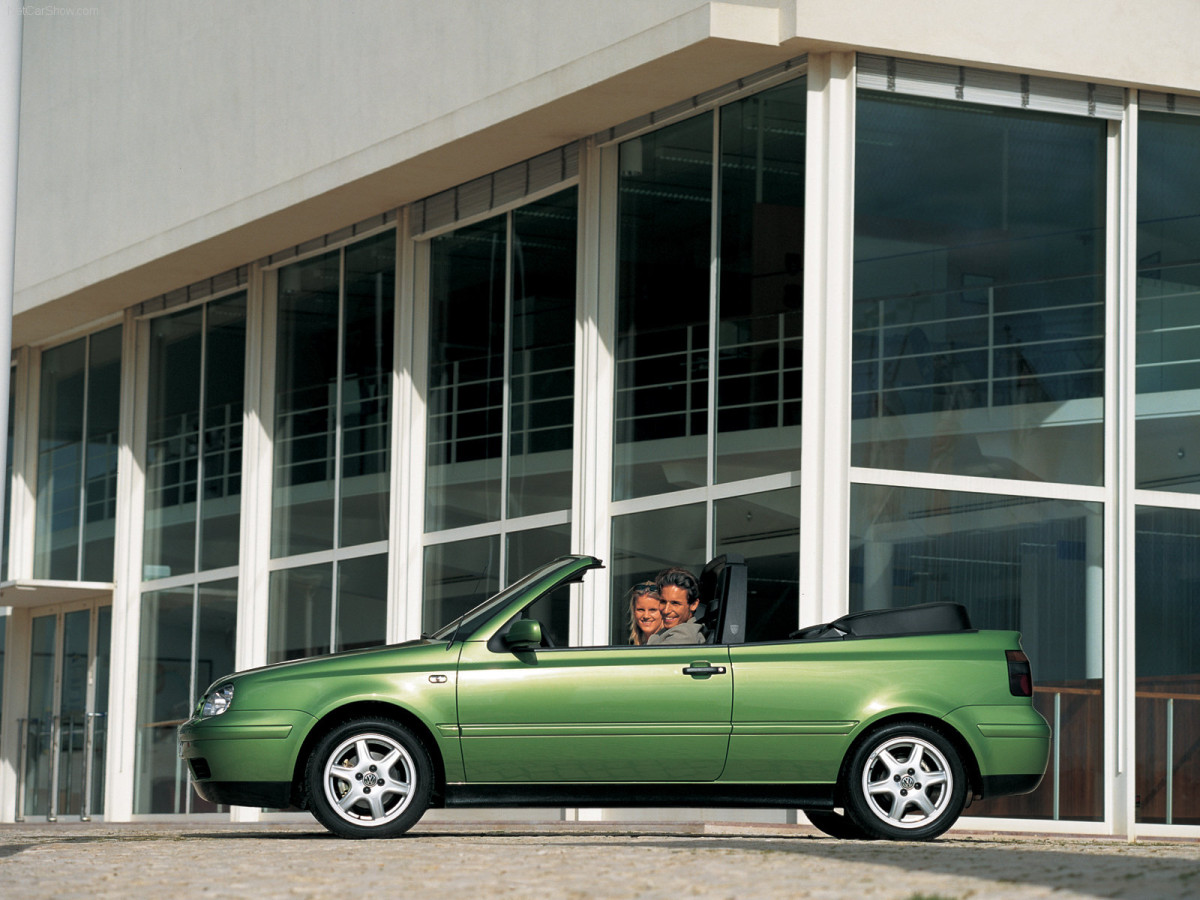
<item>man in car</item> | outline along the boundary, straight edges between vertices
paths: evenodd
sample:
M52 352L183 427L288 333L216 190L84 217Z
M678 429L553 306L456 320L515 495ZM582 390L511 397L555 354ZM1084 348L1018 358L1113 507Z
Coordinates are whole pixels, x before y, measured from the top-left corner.
M662 600L663 629L647 638L647 645L666 644L701 644L707 642L702 627L692 619L697 610L699 599L699 585L696 578L687 569L674 567L663 571L656 578Z

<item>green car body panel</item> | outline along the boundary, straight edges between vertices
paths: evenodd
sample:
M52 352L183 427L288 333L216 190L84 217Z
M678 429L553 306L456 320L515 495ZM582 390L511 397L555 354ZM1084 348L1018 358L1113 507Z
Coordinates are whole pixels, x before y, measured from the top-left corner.
M924 723L945 736L963 762L969 797L1024 792L1037 787L1047 762L1050 730L1027 696L1014 696L1007 653L1020 650L1016 631L966 631L838 640L789 640L770 643L586 647L526 646L506 643L505 632L519 612L557 586L579 580L600 562L590 557L568 557L547 565L432 639L283 663L218 679L209 690L234 685L228 710L204 716L201 703L180 730L180 756L189 761L196 791L213 802L278 807L307 804L306 769L315 744L334 727L357 717L382 717L400 722L427 750L436 773L431 805L607 805L788 806L820 810L840 806L846 766L856 746L892 722Z

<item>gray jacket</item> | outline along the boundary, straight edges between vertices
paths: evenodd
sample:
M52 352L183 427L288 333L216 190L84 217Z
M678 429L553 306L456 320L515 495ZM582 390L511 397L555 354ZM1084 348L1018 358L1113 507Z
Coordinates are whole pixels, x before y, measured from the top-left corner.
M694 621L688 621L651 635L646 641L646 645L669 644L702 644L707 642L702 627Z

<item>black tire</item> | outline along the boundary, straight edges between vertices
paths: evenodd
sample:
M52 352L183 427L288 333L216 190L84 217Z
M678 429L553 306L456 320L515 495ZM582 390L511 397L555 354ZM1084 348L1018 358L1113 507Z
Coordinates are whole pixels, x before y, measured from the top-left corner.
M825 834L834 838L846 840L871 840L875 838L861 829L847 816L834 811L820 810L803 810L804 814L812 825Z
M844 774L845 782L841 787L846 800L846 812L853 824L870 836L882 839L916 841L932 840L952 826L964 809L967 792L965 770L953 745L938 731L918 723L896 723L875 731L857 747Z
M311 809L318 821L332 833L342 838L388 838L404 833L418 821L428 806L432 792L433 770L429 755L423 744L399 723L391 719L370 717L353 720L336 727L318 742L305 769Z

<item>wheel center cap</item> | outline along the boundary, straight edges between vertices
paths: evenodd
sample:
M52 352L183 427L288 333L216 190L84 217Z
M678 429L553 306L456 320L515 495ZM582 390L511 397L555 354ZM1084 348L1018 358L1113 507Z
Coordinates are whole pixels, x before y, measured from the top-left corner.
M911 775L906 775L902 777L900 784L902 788L909 790L913 789L913 788L916 783L916 779Z
M376 773L366 773L363 777L363 785L367 787L374 787L380 780Z

